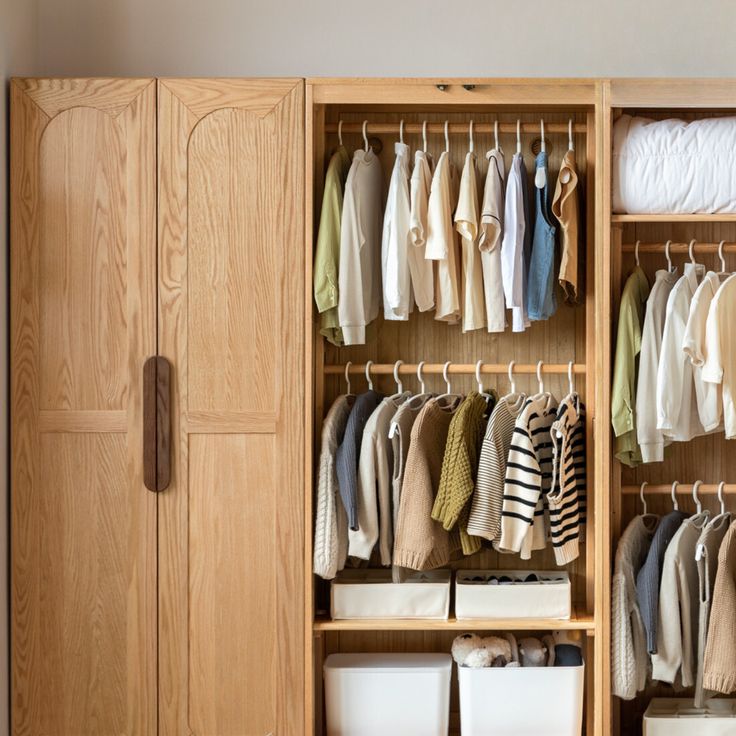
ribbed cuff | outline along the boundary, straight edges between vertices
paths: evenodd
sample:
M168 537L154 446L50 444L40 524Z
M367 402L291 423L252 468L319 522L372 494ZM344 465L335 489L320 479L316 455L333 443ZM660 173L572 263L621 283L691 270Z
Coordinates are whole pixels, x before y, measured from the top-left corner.
M579 557L579 540L577 537L569 540L559 547L554 547L555 558L558 566L563 566L572 562Z
M732 672L725 673L709 672L705 671L703 679L703 688L725 694L729 694L736 690L736 673Z
M439 567L448 563L450 558L450 554L449 550L433 550L428 554L414 550L408 549L402 549L394 548L393 565L416 570L427 570Z

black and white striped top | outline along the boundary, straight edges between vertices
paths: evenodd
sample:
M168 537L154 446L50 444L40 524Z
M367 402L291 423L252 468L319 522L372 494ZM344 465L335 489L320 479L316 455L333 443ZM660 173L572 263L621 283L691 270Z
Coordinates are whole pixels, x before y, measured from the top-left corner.
M501 519L501 539L497 549L508 552L521 552L522 559L529 559L533 550L542 549L546 546L545 512L544 501L552 481L552 444L550 430L556 416L557 404L552 394L544 393L529 398L517 419L507 461Z
M550 534L557 564L564 565L578 558L579 548L580 525L584 522L586 507L585 409L577 394L570 394L560 403L555 421L551 429L551 435L553 446L553 483L547 498L549 508Z

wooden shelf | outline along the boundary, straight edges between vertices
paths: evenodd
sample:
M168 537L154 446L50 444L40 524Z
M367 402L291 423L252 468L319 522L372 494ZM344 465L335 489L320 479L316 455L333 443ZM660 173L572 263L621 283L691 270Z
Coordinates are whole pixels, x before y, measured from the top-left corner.
M613 214L611 217L611 223L672 223L695 222L726 223L732 223L736 222L736 214Z
M582 630L590 634L594 634L595 622L590 614L573 615L570 620L548 619L504 619L458 620L452 616L448 620L412 619L376 619L354 620L333 620L321 617L315 620L313 628L315 632L330 631L450 631L522 630Z

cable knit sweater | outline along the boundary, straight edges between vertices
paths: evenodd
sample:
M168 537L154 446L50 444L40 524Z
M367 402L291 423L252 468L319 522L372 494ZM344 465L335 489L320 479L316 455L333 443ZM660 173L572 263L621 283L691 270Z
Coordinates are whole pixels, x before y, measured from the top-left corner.
M436 493L439 487L444 453L450 424L461 400L455 397L441 397L427 402L413 425L403 482L395 538L393 562L399 566L419 570L437 568L447 563L453 550L448 533L440 524L430 517Z
M480 444L485 431L489 406L485 397L472 390L453 417L449 427L447 443L444 455L438 493L433 506L432 517L435 521L442 523L445 530L449 531L458 526L463 553L468 556L481 550L481 541L479 537L468 535L467 528L470 501L474 490Z

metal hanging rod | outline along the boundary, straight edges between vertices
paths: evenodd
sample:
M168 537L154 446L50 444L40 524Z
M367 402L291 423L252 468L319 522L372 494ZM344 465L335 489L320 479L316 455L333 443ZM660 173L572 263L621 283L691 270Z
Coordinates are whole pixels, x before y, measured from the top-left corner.
M666 242L656 243L646 243L640 242L638 249L639 253L663 253L666 248ZM718 254L719 250L719 243L709 242L696 242L693 247L694 252ZM669 247L671 253L688 253L689 249L689 243L677 242L671 242ZM732 253L736 252L736 242L724 242L723 247L723 252L728 253ZM636 250L636 243L626 243L622 245L622 251L628 253L634 253Z
M369 121L367 126L368 134L400 134L400 122L373 122ZM569 130L568 123L545 123L544 127L545 133L561 133L568 134ZM469 123L450 122L448 128L449 134L462 134L467 136L469 132ZM520 126L520 133L540 135L540 122L523 122ZM493 134L495 130L494 123L473 123L473 132L479 134ZM349 123L343 122L341 132L363 134L362 122ZM423 132L423 123L404 123L404 133L419 134ZM499 133L516 134L517 130L516 123L498 123ZM428 123L426 127L428 133L444 134L444 122ZM574 133L584 134L588 131L585 123L574 123L572 127ZM338 123L327 123L324 129L329 133L338 133Z
M480 369L481 374L507 374L509 369L509 363L500 364L482 363ZM469 364L451 363L447 370L448 374L463 374L474 375L476 371L476 364ZM370 367L370 375L393 375L395 363L372 363ZM543 363L541 367L541 373L567 375L568 371L568 363L562 364ZM537 371L537 364L513 364L513 373L535 375ZM423 374L442 374L445 364L441 363L425 363L422 367ZM331 375L344 375L346 366L342 365L331 364L324 366L324 374ZM398 374L417 374L418 364L401 363L398 368ZM365 374L366 364L351 364L348 370L349 374ZM573 364L573 374L586 374L586 366L583 364Z
M644 489L645 496L654 495L670 496L672 492L672 483L668 484L647 484ZM698 487L697 491L699 495L714 495L718 493L719 484L707 484L703 483ZM692 496L693 483L679 483L675 490L676 494ZM625 485L620 488L623 495L640 495L641 489L641 485ZM723 493L736 493L736 484L724 484L723 489Z

